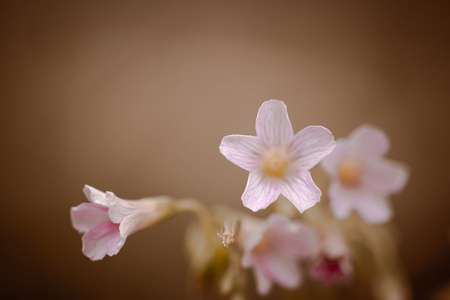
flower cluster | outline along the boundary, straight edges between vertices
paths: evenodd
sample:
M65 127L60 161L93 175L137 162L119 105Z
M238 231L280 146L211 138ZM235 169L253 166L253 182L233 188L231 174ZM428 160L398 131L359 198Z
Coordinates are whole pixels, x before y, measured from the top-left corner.
M328 297L339 294L339 288L346 288L351 292L358 284L359 277L369 278L378 289L384 281L392 293L407 295L406 285L399 268L390 268L388 272L378 262L383 259L395 257L395 245L386 228L380 225L390 220L393 214L389 196L402 190L407 183L409 172L404 164L384 158L389 148L389 142L385 132L373 126L365 125L358 128L347 137L336 140L329 130L321 126L309 126L294 134L285 104L278 100L268 100L261 105L256 118L256 136L244 135L230 135L223 138L219 150L229 161L249 172L247 184L241 198L243 205L254 212L266 209L265 217L256 217L249 212L235 211L223 208L210 211L195 199L173 199L165 196L132 200L120 199L111 192L105 193L86 185L83 190L89 203L83 203L71 209L72 226L82 234L82 252L93 261L117 254L130 234L184 211L194 212L200 221L189 228L186 235L186 243L188 258L196 276L196 284L200 290L206 292L217 285L222 296L232 299L244 299L249 284L245 279L248 268L253 272L257 292L261 295L269 294L275 284L285 289L294 290L304 285L312 285L308 295ZM330 180L327 203L316 205L321 199L322 193L313 180L310 170L319 163ZM322 289L332 289L329 293L314 293ZM376 247L377 244L394 244L392 247ZM278 199L279 203L289 205L270 205ZM359 215L351 214L354 209Z

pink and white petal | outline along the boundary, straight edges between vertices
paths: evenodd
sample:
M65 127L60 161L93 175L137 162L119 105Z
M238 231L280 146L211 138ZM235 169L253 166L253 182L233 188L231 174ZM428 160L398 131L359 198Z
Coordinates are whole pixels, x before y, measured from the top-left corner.
M296 234L292 236L289 242L291 247L292 253L296 255L297 257L304 258L312 256L316 254L320 251L320 239L316 230L306 222L297 221L289 226L297 226Z
M259 139L265 147L270 147L274 146L279 147L288 145L292 139L294 135L291 123L288 116L286 105L282 101L276 100L268 100L262 104L258 112L256 120L256 132Z
M243 169L251 172L258 168L258 163L262 149L261 143L257 136L237 135L230 135L223 138L221 144L219 148L221 153L230 161Z
M401 163L390 160L372 160L374 161L367 162L363 179L365 186L375 193L386 195L391 193L395 193L401 191L407 183L409 176L409 170L407 166Z
M108 211L109 217L113 223L120 223L125 217L138 211L143 208L142 201L144 200L129 200L117 199Z
M315 261L313 263L309 269L309 273L310 275L313 279L328 282L330 282L331 277L331 272L329 272L328 264L326 262L322 256Z
M121 236L124 241L123 240L123 243L128 236L128 235L153 224L155 220L153 215L138 211L125 217L120 224L119 228Z
M342 159L347 156L348 152L348 146L344 139L340 139L336 140L336 146L332 152L321 161L321 166L324 171L330 176L333 177L337 176L338 172L338 167Z
M296 261L287 259L283 254L276 251L266 251L258 256L258 265L266 276L273 281L284 287L289 289L293 289L299 286L301 279L301 275Z
M106 195L107 194L99 190L88 185L84 185L83 191L86 197L90 202L102 205L108 207L110 206L111 202L111 198Z
M288 218L284 215L277 213L273 213L266 219L267 229L264 235L264 240L269 240L271 245L279 251L277 252L284 253L288 258L295 259L295 253L292 253L296 245L292 245L292 238L296 239L295 238L298 229L292 226L289 226L291 223Z
M279 182L281 188L281 192L288 200L292 202L297 209L302 213L307 209L313 206L320 201L321 194L322 194L320 190L315 184L311 177L310 172L299 169L294 171L282 181Z
M324 235L323 242L323 254L327 257L331 259L335 259L342 258L349 255L349 249L344 237L341 232L335 228L327 231Z
M276 200L280 194L280 188L277 182L271 178L265 176L260 172L256 171L254 172L250 172L249 175L246 188L242 196L243 205L255 212L268 206Z
M82 240L83 245L82 252L89 258L94 261L103 259L105 255L112 250L107 248L107 245L111 239L117 240L117 236L120 236L119 229L119 225L110 222L97 225L83 235ZM116 253L121 249L117 248L114 252Z
M337 219L343 219L347 218L350 214L354 206L354 200L357 196L355 194L359 193L359 190L352 190L346 189L340 185L338 181L335 181L331 183L328 191L330 203L330 206L334 214Z
M247 216L246 218L242 217L241 222L241 227L240 232L237 237L237 242L239 246L243 251L245 256L253 251L253 250L261 241L266 230L265 227L266 227L263 221L256 218L252 218ZM248 258L249 262L252 259ZM250 219L252 221L247 221Z
M266 232L269 234L274 236L283 238L284 236L292 234L295 230L294 228L290 228L289 225L290 221L289 220L285 215L278 213L272 213L266 220L267 228Z
M146 198L139 200L125 200L117 198L114 204L110 208L108 212L110 218L112 222L117 223L123 222L127 218L132 215L136 216L140 219L145 223L149 225L154 223L160 220L161 218L170 216L170 215L174 210L171 198L165 196L156 197Z
M98 204L90 203L83 203L75 207L72 207L70 213L72 225L79 233L83 233L88 231L92 228L99 224L104 223L110 222L108 214L108 208L104 206Z
M349 144L349 148L353 155L357 155L364 158L370 158L386 154L390 147L390 144L387 136L382 130L371 125L362 125L353 131L350 135L348 139Z
M250 251L245 251L242 256L241 261L241 265L245 268L249 268L255 264L253 256L253 253Z
M286 257L292 259L311 256L319 251L320 245L320 241L317 232L310 226L306 223L300 221L290 222L284 215L276 214L272 214L267 221L270 222L270 232L272 243L276 249Z
M336 145L333 134L327 129L321 126L308 126L296 134L288 146L288 150L296 164L300 168L304 170L309 170L322 160L325 157L333 151Z
M256 279L257 291L260 296L264 296L268 294L271 290L273 285L272 281L266 276L258 265L253 266L253 272Z
M126 241L122 239L121 235L116 233L110 238L106 244L107 254L110 256L116 255L120 250L124 244L125 242Z
M391 219L392 215L392 210L390 204L386 198L380 195L370 194L372 193L365 193L364 197L355 202L355 208L363 219L368 223L377 224L386 222Z

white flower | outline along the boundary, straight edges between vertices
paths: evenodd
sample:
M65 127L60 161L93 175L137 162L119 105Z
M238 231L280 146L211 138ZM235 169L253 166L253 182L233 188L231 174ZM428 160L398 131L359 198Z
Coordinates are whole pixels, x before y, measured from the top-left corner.
M278 283L281 286L290 289L295 289L302 283L302 277L298 262L299 260L308 258L316 254L319 249L319 238L315 230L306 223L298 221L291 221L281 214L272 214L266 220L262 220L251 218L243 218L241 221L241 232L238 238L239 244L244 252L241 262L242 266L246 268L252 268L256 279L257 286L257 290L260 295L265 295L269 293L274 283Z
M257 136L237 135L230 135L223 138L220 147L220 151L229 161L250 172L246 188L242 196L243 205L255 211L265 208L277 199L281 193L294 204L297 209L301 212L313 206L320 200L321 192L312 180L309 170L333 150L335 146L334 137L328 129L320 126L309 126L294 135L285 104L278 100L270 100L263 103L258 112L256 123L256 130Z
M392 210L388 199L390 194L401 191L406 184L409 176L408 168L404 164L383 158L390 146L388 138L383 131L372 126L364 125L355 130L345 139L338 139L335 151L323 160L321 166L331 176L331 182L328 193L332 210L338 219L343 219L349 216L350 212L354 209L369 223L380 223L388 221L392 215Z

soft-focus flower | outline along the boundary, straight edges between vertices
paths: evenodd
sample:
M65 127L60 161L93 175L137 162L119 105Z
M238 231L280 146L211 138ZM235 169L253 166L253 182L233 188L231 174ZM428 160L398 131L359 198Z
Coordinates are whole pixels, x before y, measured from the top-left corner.
M258 112L256 120L256 130L257 136L237 135L230 135L223 138L220 147L220 151L229 161L250 172L246 188L242 196L243 205L255 211L265 208L277 199L281 193L295 205L297 209L301 212L313 206L320 200L321 192L312 179L309 170L334 149L335 143L332 133L326 128L319 126L309 126L294 135L285 104L278 100L270 100L263 103Z
M319 239L314 229L306 224L299 221L291 221L281 214L271 214L268 219L264 220L249 218L243 218L241 221L241 232L238 238L239 244L243 251L241 263L244 268L252 268L254 274L256 279L257 290L260 295L265 295L269 293L272 287L273 283L278 283L279 285L288 289L295 289L301 284L302 278L298 263L299 259L305 259L317 253L319 249Z
M318 257L315 259L310 268L310 273L311 277L328 285L348 282L353 272L353 268L351 260L351 255L350 250L342 234L333 230L324 232L322 245L322 249Z
M332 209L336 217L340 219L348 217L353 208L369 223L380 223L388 221L391 217L392 212L388 198L389 194L399 192L406 184L409 174L407 167L400 163L383 158L390 146L388 139L384 132L372 126L363 125L350 134L347 139L338 139L336 149L322 161L322 167L330 176L332 181L329 188L329 196Z
M71 217L72 225L78 232L83 233L82 240L82 252L93 261L103 259L106 254L110 256L117 254L124 244L129 234L133 233L158 221L170 215L174 212L172 201L167 197L148 198L140 200L124 200L117 197L111 192L102 192L85 184L83 191L90 203L83 203L75 207L71 207Z

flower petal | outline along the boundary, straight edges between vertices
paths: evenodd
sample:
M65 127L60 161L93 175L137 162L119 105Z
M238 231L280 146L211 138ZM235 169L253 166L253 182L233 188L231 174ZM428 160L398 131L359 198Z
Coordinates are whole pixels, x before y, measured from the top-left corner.
M375 193L386 195L392 193L398 192L403 189L407 182L409 175L409 171L406 165L401 163L390 160L374 160L376 161L367 162L363 180L365 185L369 188Z
M118 199L110 208L108 212L110 218L113 223L120 223L125 217L138 211L146 206L146 202L142 202L145 200L128 200Z
M258 167L258 162L262 148L261 144L257 136L235 135L230 135L223 138L221 144L219 148L221 153L230 161L240 167L248 171L255 171Z
M171 216L175 211L173 204L172 199L167 197L162 196L160 197L147 198L139 200L128 200L118 199L113 206L111 206L108 212L110 220L115 223L120 223L119 229L121 238L119 246L121 247L125 242L128 236L129 235L139 230L152 225L164 218Z
M256 279L257 291L260 296L264 296L268 294L271 290L273 285L271 281L264 273L258 265L255 265L253 268L254 275Z
M319 251L320 245L319 237L314 229L306 223L300 221L292 222L284 215L272 213L267 220L269 224L268 234L275 248L287 258L294 260L298 258L311 256Z
M261 269L266 277L276 282L282 286L286 288L292 289L297 287L300 283L301 279L300 272L296 262L288 259L284 256L282 252L278 252L276 251L266 251L258 256L258 264Z
M375 195L370 193L366 193L363 198L355 202L355 208L361 216L366 222L375 224L376 223L384 223L388 221L392 216L392 210L389 203L385 197L379 195Z
M390 144L387 136L382 130L371 125L362 125L353 131L350 135L348 139L349 145L349 150L356 155L361 156L365 158L369 158L383 155L390 149Z
M281 188L281 192L288 200L292 202L297 209L302 213L307 209L313 206L320 201L321 193L320 189L316 186L313 180L312 180L310 172L298 169L284 179L284 180L279 182Z
M241 265L245 268L249 268L254 265L253 252L252 254L251 250L249 251L245 251L242 256L241 261Z
M82 238L83 245L82 252L93 261L103 259L106 254L113 251L115 255L121 248L116 245L110 244L110 240L117 241L121 239L117 237L120 236L119 229L119 225L109 222L107 223L99 224L84 234Z
M308 126L296 134L288 147L288 150L295 161L295 164L300 168L304 170L309 170L322 160L326 156L332 152L336 145L333 134L327 129L321 126Z
M278 147L289 144L294 135L293 130L288 115L286 106L283 101L275 100L268 100L262 104L258 112L256 120L256 131L259 139L265 147L270 147L274 146Z
M268 177L264 176L259 172L250 172L249 175L246 188L242 196L243 205L256 212L257 211L265 208L277 199L280 194L280 188L276 181Z
M158 197L152 197L146 198L139 200L125 200L117 198L114 204L110 208L108 212L110 218L112 222L117 223L121 222L127 218L132 215L139 215L139 219L141 219L149 225L154 223L158 221L164 217L169 217L175 210L172 199L168 197L164 196Z
M321 161L321 166L324 171L329 175L333 177L337 176L338 172L338 167L342 159L346 156L348 151L348 147L346 143L345 144L344 139L340 139L336 140L336 146L332 152Z
M254 248L260 243L262 239L267 226L265 222L260 219L247 216L245 218L241 218L241 227L240 232L237 237L238 243L244 251L244 256L249 256L247 265L250 266L252 259L249 255Z
M355 195L359 190L357 191L346 189L341 186L338 181L333 181L330 185L328 193L329 195L330 205L335 217L338 219L343 219L347 218L350 214L353 208L354 204Z
M145 227L153 224L156 220L151 215L144 212L139 212L139 211L124 218L120 224L119 229L121 238L120 247L124 244L127 238L130 234L135 232Z
M116 255L120 250L124 244L125 242L121 236L120 232L119 234L116 233L108 240L106 244L107 254L110 256Z
M88 231L92 228L99 224L103 223L110 222L108 214L108 208L104 206L98 204L90 203L83 203L75 207L72 207L70 212L71 216L72 225L79 233L83 233Z
M114 202L114 199L109 196L105 193L99 190L88 185L84 185L83 191L87 199L91 202L102 205L108 207Z

